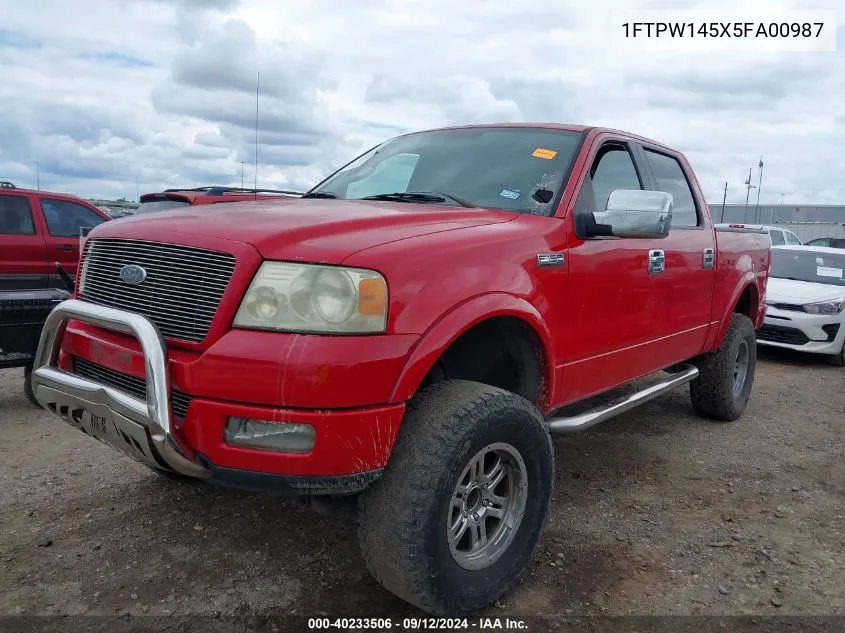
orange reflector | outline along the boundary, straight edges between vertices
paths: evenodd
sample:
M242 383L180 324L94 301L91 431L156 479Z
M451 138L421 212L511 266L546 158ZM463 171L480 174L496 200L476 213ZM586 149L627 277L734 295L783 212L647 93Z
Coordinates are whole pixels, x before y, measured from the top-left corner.
M386 285L382 279L376 278L360 279L359 286L359 299L358 310L359 314L366 316L377 316L384 315L386 311L387 292Z

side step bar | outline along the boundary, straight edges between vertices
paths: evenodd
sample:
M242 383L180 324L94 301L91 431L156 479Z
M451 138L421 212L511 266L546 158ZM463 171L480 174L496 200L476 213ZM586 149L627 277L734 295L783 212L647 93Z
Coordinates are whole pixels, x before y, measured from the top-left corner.
M674 366L670 371L671 377L650 385L640 391L619 398L583 413L570 416L555 416L554 412L545 420L551 435L564 435L576 433L582 431L630 410L677 387L690 382L698 376L699 372L697 367L686 364Z

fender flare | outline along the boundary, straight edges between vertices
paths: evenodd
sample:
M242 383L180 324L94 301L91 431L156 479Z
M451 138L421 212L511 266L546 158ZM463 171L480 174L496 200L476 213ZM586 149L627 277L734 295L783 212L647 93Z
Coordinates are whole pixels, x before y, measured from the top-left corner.
M740 298L745 291L750 287L754 295L751 307L752 311L756 311L758 307L760 292L756 282L756 273L753 271L747 271L741 278L727 304L728 308L723 316L718 328L716 336L711 347L717 347L721 345L723 341ZM753 313L749 316L754 321Z
M497 292L474 297L455 306L443 315L430 327L423 334L407 360L395 384L390 398L391 402L406 401L411 398L424 378L445 350L461 335L475 325L487 319L499 316L511 316L519 319L531 328L539 340L545 360L545 383L543 391L544 400L554 393L555 366L550 330L537 309L527 301L510 294Z

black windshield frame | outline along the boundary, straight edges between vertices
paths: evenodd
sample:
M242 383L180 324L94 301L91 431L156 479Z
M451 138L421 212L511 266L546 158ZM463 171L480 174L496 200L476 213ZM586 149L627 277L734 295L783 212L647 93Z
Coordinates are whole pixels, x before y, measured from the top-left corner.
M517 135L521 133L545 134L550 137L564 136L573 141L568 150L568 155L562 155L559 172L560 182L552 198L542 210L515 209L507 206L484 204L467 196L460 191L443 191L446 193L466 198L483 210L499 210L507 212L550 217L555 215L571 178L574 167L587 139L587 130L577 131L561 128L534 126L468 126L415 132L395 137L374 146L363 152L336 170L309 190L303 197L324 192L330 192L336 195L338 200L357 200L361 198L347 198L331 188L332 183L346 172L352 165L368 156L390 148L393 143L416 137L481 132L502 132ZM447 200L444 204L456 206L453 202ZM398 152L393 155L398 155L404 152Z
M837 268L845 271L845 253L831 253L814 250L795 249L774 247L771 251L771 263L770 278L792 279L804 282L821 284L845 288L845 276L840 278L823 276L816 274L807 274L808 271L821 266L828 268ZM818 263L817 259L821 259L822 264Z

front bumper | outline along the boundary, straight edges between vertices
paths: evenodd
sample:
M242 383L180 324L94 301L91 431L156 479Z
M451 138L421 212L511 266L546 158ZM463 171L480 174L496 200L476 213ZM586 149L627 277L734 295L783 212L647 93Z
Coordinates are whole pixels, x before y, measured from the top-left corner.
M254 489L274 489L306 494L335 494L358 491L379 476L386 462L405 409L403 403L341 410L298 410L194 397L184 411L177 394L171 390L167 347L155 325L143 316L78 300L68 300L56 307L46 320L32 373L33 392L38 402L78 429L154 469L179 473L185 476ZM90 324L106 330L132 335L139 344L144 367L142 387L137 390L125 375L119 381L108 380L102 368L92 371L90 362L85 374L73 373L73 361L60 358L61 340L68 320ZM223 429L229 416L312 424L316 434L314 449L308 454L290 454L230 446L224 442ZM174 403L179 413L184 419L174 418Z
M768 306L763 327L757 331L757 340L759 344L833 356L841 352L845 343L845 313L837 315L815 315L793 310L786 310Z

